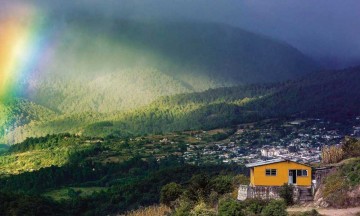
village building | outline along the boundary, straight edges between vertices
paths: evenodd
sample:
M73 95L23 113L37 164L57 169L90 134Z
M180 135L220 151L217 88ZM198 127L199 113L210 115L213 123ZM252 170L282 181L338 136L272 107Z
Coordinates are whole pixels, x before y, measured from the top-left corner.
M247 164L246 167L250 168L250 186L281 186L285 183L291 184L299 186L311 186L311 167L307 165L289 160L284 159L280 158L281 159L277 159Z
M246 165L250 170L250 185L240 185L238 192L238 200L244 200L248 198L276 199L279 198L279 189L285 184L293 185L294 194L293 198L295 202L300 201L307 201L312 200L312 169L310 166L287 159L281 158L270 160L251 163Z

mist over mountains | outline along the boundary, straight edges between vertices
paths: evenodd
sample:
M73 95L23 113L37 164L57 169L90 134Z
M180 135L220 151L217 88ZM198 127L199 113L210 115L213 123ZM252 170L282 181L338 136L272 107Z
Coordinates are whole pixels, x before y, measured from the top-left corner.
M0 10L1 14L11 13L11 8L17 5L26 3L54 15L58 18L84 13L89 13L96 17L106 17L113 20L120 18L141 21L194 21L222 23L226 24L269 36L287 42L315 60L325 68L333 69L349 67L360 63L360 51L359 28L354 28L360 18L358 11L360 4L357 0L350 0L345 3L335 0L304 0L300 2L276 0L269 1L255 0L225 0L221 1L211 0L199 0L195 1L185 0L175 0L171 1L163 0L142 1L138 0L111 0L106 2L97 0L64 1L56 0L52 1L38 0L31 1L17 0L12 1L0 0L2 6Z
M291 46L264 36L252 33L233 27L221 24L178 22L140 22L125 20L118 20L110 23L105 19L82 15L52 23L59 26L50 28L60 28L62 33L58 37L51 63L45 68L38 68L39 73L26 78L25 83L26 93L25 97L39 104L50 108L55 111L67 113L89 111L108 112L128 109L147 104L160 96L188 92L201 91L211 88L244 84L282 81L299 77L307 73L313 72L319 68L313 61Z

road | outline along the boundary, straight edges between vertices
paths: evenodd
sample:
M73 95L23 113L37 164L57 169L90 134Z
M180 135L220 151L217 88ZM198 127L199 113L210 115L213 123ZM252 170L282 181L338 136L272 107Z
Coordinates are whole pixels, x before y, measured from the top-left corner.
M356 207L352 208L339 209L325 208L320 208L316 209L321 215L328 216L356 216L358 212L359 215L360 213L360 207ZM290 212L299 212L310 211L314 208L304 207L296 207L292 208L288 208L287 211Z

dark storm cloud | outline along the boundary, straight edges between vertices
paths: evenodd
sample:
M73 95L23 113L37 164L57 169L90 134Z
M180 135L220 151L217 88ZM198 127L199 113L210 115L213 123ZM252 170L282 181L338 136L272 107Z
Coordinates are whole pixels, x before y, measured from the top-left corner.
M260 0L108 0L104 1L88 0L69 1L59 0L38 0L36 1L26 1L50 11L61 13L77 13L77 11L82 10L103 16L145 20L179 20L179 19L208 21L225 23L252 31L261 33L286 42L294 46L306 54L328 66L341 67L360 62L360 1L356 0ZM12 2L20 2L18 1L0 0L2 10Z

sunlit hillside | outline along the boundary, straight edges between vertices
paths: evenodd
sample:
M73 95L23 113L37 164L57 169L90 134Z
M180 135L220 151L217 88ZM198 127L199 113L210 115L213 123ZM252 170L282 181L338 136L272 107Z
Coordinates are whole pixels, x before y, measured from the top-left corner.
M162 97L149 104L130 111L122 111L107 113L89 112L65 114L60 114L49 116L45 113L48 118L41 118L27 119L23 124L19 124L1 138L4 143L14 143L22 141L27 137L68 132L90 136L103 136L113 135L122 137L131 134L140 135L150 133L157 133L197 129L208 129L242 123L256 121L267 118L295 116L302 117L323 117L340 121L346 120L360 115L359 107L360 91L358 84L360 80L359 67L344 70L320 72L295 81L275 84L252 85L220 88L197 93L191 93ZM28 112L37 113L38 108L31 105Z
M162 22L158 23L121 20L109 21L104 18L78 15L79 17L66 17L59 20L51 19L40 28L48 29L50 39L54 40L49 49L50 57L42 64L36 68L34 73L29 73L21 83L24 87L23 96L39 104L54 110L66 113L75 113L87 111L106 112L124 110L148 104L160 96L205 90L211 88L243 84L280 81L298 77L306 73L310 73L318 68L312 61L294 48L284 43L230 26L219 24Z

